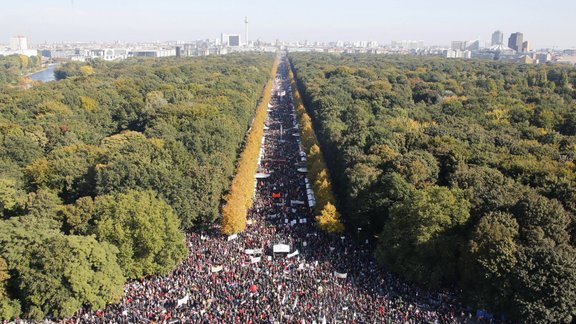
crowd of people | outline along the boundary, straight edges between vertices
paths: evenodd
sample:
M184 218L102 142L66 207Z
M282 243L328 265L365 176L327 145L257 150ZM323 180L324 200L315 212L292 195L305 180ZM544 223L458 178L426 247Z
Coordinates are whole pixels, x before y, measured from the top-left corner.
M223 236L217 223L208 231L188 233L186 237L189 253L188 258L168 275L129 281L125 286L125 294L121 302L97 311L81 311L69 322L120 323L164 322L171 323L189 322L222 323L349 323L443 323L462 322L471 318L471 311L462 306L452 294L447 292L428 292L398 279L376 265L371 251L364 245L346 235L336 236L319 231L314 224L314 217L306 186L305 159L299 137L298 124L292 100L287 62L281 61L273 88L259 168L259 177L256 181L255 202L248 214L248 224L245 231L237 235ZM280 244L290 250L277 248Z

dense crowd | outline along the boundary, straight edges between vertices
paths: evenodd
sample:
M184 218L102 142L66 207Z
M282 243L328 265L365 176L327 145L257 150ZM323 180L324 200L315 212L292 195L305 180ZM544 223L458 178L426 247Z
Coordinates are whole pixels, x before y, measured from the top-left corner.
M98 311L80 311L70 322L118 323L171 322L242 323L268 322L329 323L339 322L376 323L448 323L465 321L472 316L449 292L428 292L399 280L376 265L369 249L347 235L335 236L318 231L313 222L313 215L306 189L305 157L300 156L302 151L287 72L287 64L283 61L279 67L269 111L259 169L261 179L257 179L254 206L249 212L247 229L242 233L228 237L222 236L216 224L208 231L186 234L189 257L167 276L156 276L128 282L125 286L125 294L121 302ZM273 252L275 244L287 244L290 252Z

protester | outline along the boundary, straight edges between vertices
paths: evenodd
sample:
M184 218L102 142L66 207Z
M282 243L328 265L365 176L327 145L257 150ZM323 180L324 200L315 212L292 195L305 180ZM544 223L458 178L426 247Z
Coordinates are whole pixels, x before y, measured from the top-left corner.
M335 236L321 232L315 227L312 210L308 200L305 183L306 173L297 170L304 165L286 63L282 62L279 66L273 89L261 159L258 172L268 177L257 180L254 207L248 212L248 228L237 236L223 237L217 224L205 232L186 234L189 257L168 275L132 280L125 285L125 294L121 302L98 311L81 311L69 322L116 323L168 322L242 323L273 322L314 323L354 322L359 323L449 323L465 321L472 316L471 311L462 306L451 292L430 292L399 280L376 265L371 250L346 236ZM290 252L274 253L275 244L288 244Z

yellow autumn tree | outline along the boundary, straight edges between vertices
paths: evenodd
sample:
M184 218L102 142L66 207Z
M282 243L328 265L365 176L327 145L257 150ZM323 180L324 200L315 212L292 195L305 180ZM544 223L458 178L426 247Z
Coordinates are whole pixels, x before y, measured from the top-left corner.
M316 221L319 227L323 230L332 233L340 233L344 231L344 227L340 219L340 215L337 211L335 206L329 202L328 202L321 211L319 215L316 217Z
M293 91L294 104L300 125L300 137L306 151L307 155L308 177L312 184L316 202L314 209L316 216L317 225L323 230L332 233L339 233L344 230L344 226L341 221L340 216L336 208L336 200L334 196L327 167L325 162L316 136L313 128L312 121L305 108L295 82L293 72L289 69L289 75Z
M29 57L25 55L19 55L20 67L23 70L27 69L29 64Z
M272 81L276 74L278 62L277 59L273 65L270 78L264 89L262 99L256 110L255 116L248 134L247 135L244 149L240 155L238 162L236 171L228 194L225 198L225 204L222 209L222 232L227 235L240 232L244 230L246 226L246 218L248 209L252 207L255 176L257 169L257 162L260 151L260 147L264 131L263 129L267 114L267 105L271 97L272 85Z
M95 73L94 68L88 65L83 65L85 66L81 66L80 69L81 74L86 77L87 76L94 74Z

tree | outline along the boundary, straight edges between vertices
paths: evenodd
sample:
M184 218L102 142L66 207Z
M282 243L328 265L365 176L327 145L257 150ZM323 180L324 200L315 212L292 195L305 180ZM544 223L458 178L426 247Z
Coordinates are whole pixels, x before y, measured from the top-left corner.
M60 211L62 219L65 225L67 231L73 234L86 234L93 216L94 212L94 200L90 197L81 197L72 205L67 205L62 207Z
M568 245L563 245L555 248L541 246L525 247L519 252L517 265L513 270L513 277L511 281L512 302L511 313L512 318L533 322L544 322L571 323L576 317L576 249Z
M396 158L397 159L393 162L395 171L405 176L405 177L409 182L418 187L422 187L426 184L433 184L437 182L439 170L438 163L432 154L425 151L414 150Z
M569 241L568 229L571 219L562 206L557 200L552 200L537 194L531 192L524 197L514 206L513 211L519 224L521 225L520 231L521 237L530 243L526 245L549 245L554 246L564 244Z
M14 179L6 178L2 177L4 178L0 178L0 214L6 216L13 213L24 205L25 198L26 196L25 192L22 188L18 188L18 182Z
M129 278L138 278L152 274L166 274L185 258L187 252L183 234L180 230L179 221L172 209L164 200L158 198L156 193L152 191L138 191L130 190L124 193L113 196L109 195L98 196L94 203L94 225L88 233L95 234L98 241L110 243L119 249L118 262L125 276Z
M480 219L472 232L472 236L468 244L468 250L465 254L464 260L466 289L470 292L469 297L481 307L498 313L505 312L511 307L510 300L513 293L511 278L511 273L518 264L518 253L519 247L517 241L519 233L519 226L512 214L500 212L490 212Z
M464 199L461 191L434 186L424 190L412 192L410 197L394 204L390 210L389 220L387 221L381 234L377 254L378 261L413 280L432 286L436 286L453 281L456 277L458 254L452 246L455 241L462 240L458 236L458 228L466 222L469 216L470 203Z
M80 72L82 76L86 77L91 75L95 73L93 68L92 67L88 65L85 65L80 67Z
M61 207L61 201L55 192L50 190L44 189L40 189L35 192L32 192L28 194L27 200L25 205L25 209L28 215L38 218L57 219L57 214Z
M118 265L116 257L117 249L110 244L97 242L94 237L70 236L64 235L57 230L59 223L46 219L40 221L33 216L13 217L0 223L0 256L7 261L10 272L19 274L10 279L10 286L15 288L13 297L17 297L22 301L24 317L40 320L49 315L55 318L69 317L84 305L94 309L99 309L112 302L117 302L122 295L124 278Z
M4 258L0 257L0 319L4 319L9 320L18 317L20 314L20 303L16 300L9 298L7 290L6 291L7 287L10 277L8 264Z
M232 182L229 193L225 198L226 203L222 209L222 233L227 234L238 233L245 230L247 210L252 206L253 180L257 170L257 160L260 153L260 148L264 124L267 115L266 106L270 100L272 85L272 79L276 73L277 66L278 62L276 60L271 70L271 75L263 91L264 94L256 110L256 114L252 123L250 132L247 135L246 144L240 156L237 166L236 173Z
M344 228L343 223L342 225L340 218L340 214L336 210L335 206L328 201L324 206L319 215L316 216L316 221L321 229L329 233L339 233L343 232Z

